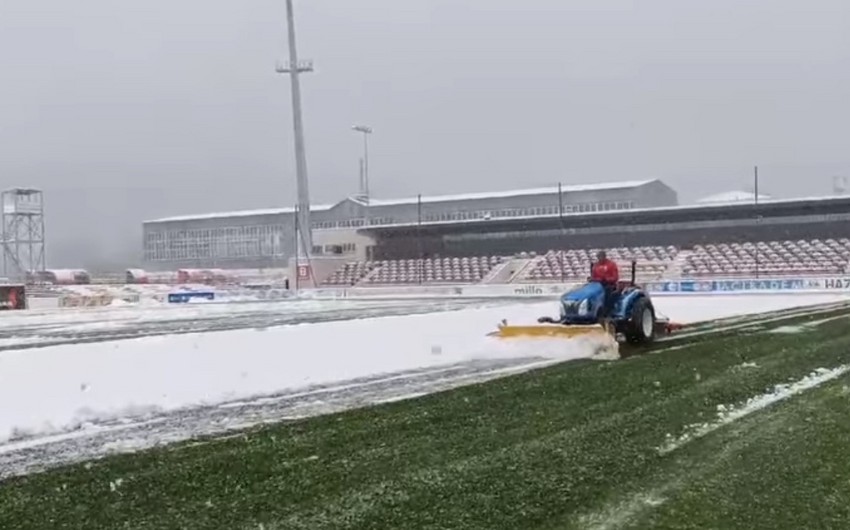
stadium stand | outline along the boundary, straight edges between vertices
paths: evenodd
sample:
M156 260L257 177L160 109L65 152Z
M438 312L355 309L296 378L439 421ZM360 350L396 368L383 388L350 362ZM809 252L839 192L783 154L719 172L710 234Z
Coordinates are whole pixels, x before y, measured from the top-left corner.
M597 249L559 251L551 250L535 262L528 272L522 276L519 280L543 281L572 280L583 279L589 275L590 268ZM634 259L637 263L636 272L637 276L645 280L658 279L667 269L670 264L676 257L678 250L674 247L649 246L650 247L621 247L607 250L608 256L622 267L627 266Z
M685 276L701 277L710 276L751 276L757 272L766 275L836 274L846 272L850 253L850 239L842 238L837 240L831 239L769 241L769 242L696 245L692 254L688 256L682 271Z
M501 262L502 258L495 256L490 257L436 258L430 258L422 260L411 260L389 261L382 262L377 271L365 279L366 283L376 284L417 283L421 282L426 283L476 283L481 281L491 268Z
M637 262L637 276L641 282L678 277L694 277L733 278L739 276L751 277L755 274L766 276L834 274L847 272L850 261L850 238L835 239L785 240L695 245L691 248L678 248L674 246L656 246L618 247L607 249L608 255L626 270L632 260ZM519 273L506 281L522 283L531 282L583 281L588 275L596 249L570 249L566 250L551 250L540 256L526 253L516 257L490 256L387 260L362 262L349 262L335 272L325 283L332 286L353 285L397 285L421 283L436 284L479 283L499 266L508 264L513 260L527 262Z
M379 265L377 262L359 262L355 261L346 263L338 269L326 280L326 284L332 286L349 286L357 284Z
M389 285L431 283L478 283L495 267L505 259L497 256L484 256L479 257L428 258L421 260L412 259L406 260L391 260L360 262L349 262L333 273L325 283L332 286L363 284L368 285Z

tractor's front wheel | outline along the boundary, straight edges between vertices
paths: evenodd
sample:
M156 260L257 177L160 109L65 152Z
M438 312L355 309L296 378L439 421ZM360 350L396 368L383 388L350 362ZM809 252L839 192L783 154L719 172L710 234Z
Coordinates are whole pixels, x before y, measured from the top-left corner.
M636 344L647 344L652 342L655 337L655 318L654 309L650 301L646 297L642 297L633 304L625 335L628 342Z

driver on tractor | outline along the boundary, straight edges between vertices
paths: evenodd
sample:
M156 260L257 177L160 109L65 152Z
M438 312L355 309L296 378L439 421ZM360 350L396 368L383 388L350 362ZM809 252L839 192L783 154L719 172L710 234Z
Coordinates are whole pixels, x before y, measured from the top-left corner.
M603 287L604 291L603 305L597 315L601 324L610 331L609 318L616 300L615 294L618 290L619 278L619 271L615 262L608 259L605 251L599 251L596 256L597 261L593 264L588 282L594 282L598 283ZM560 320L556 320L549 317L539 317L538 323L564 323L566 316L562 312L562 316Z
M596 254L597 261L593 264L589 281L601 283L605 291L604 302L602 310L599 315L603 324L607 328L607 323L615 299L614 295L618 289L619 277L619 271L615 262L607 258L606 252L601 250Z

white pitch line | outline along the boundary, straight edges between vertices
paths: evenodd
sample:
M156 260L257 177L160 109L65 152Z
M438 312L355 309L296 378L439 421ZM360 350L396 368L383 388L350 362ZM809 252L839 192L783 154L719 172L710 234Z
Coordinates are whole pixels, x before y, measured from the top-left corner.
M679 437L668 441L658 449L659 454L667 454L680 448L688 443L705 436L724 426L736 421L776 403L786 400L807 390L814 388L839 377L850 371L850 365L842 365L832 369L819 368L810 374L792 383L776 385L772 391L749 398L742 406L718 405L717 419L713 422L695 425L687 432Z

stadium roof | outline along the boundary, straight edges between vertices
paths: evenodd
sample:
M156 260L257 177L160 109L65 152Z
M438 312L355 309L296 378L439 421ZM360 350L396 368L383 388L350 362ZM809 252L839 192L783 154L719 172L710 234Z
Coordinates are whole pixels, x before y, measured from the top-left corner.
M697 201L698 204L727 203L748 202L753 203L755 200L755 195L753 192L743 191L730 191L708 196ZM771 197L760 193L757 198L761 201L771 199Z
M556 186L544 187L487 192L445 195L421 196L422 203L436 203L455 202L541 195L556 195L560 189ZM187 221L286 214L294 213L294 207L263 209L202 214L194 214L168 217L144 221L144 224ZM637 188L655 182L661 182L657 179L626 181L576 185L561 185L561 193L567 193ZM416 205L420 199L415 197L392 199L370 199L366 201L357 197L351 197L347 199L368 207L376 207L402 205ZM314 205L310 208L312 212L331 210L336 204L332 205Z
M144 221L144 223L155 223L168 222L189 221L210 219L257 216L269 215L290 214L295 212L295 207L288 207L284 208L280 208L262 209L212 213L176 216ZM312 205L311 212L331 210L335 205Z
M423 221L420 226L416 221L377 225L359 228L357 232L368 233L390 233L400 231L407 231L418 226L435 230L458 231L480 227L507 225L515 225L519 223L545 223L558 220L562 217L556 213L498 218L481 218L475 219ZM713 212L720 214L724 212L756 207L754 202L715 202L670 206L635 208L623 210L588 212L576 212L564 213L563 220L579 219L615 219L624 218L638 214L658 214L662 215L680 213ZM822 207L829 203L846 203L850 208L850 195L834 195L830 196L822 196L760 200L757 206L766 208L775 207L802 206Z
M424 203L449 202L457 202L471 200L481 200L499 198L508 198L525 196L557 194L560 189L556 186L500 191L444 195L422 196L420 200ZM626 181L579 185L562 185L560 190L564 193L635 188L658 181L656 179L648 180ZM369 199L368 206L383 206L417 204L420 197L409 197L396 199ZM366 204L367 203L358 199L351 199Z

